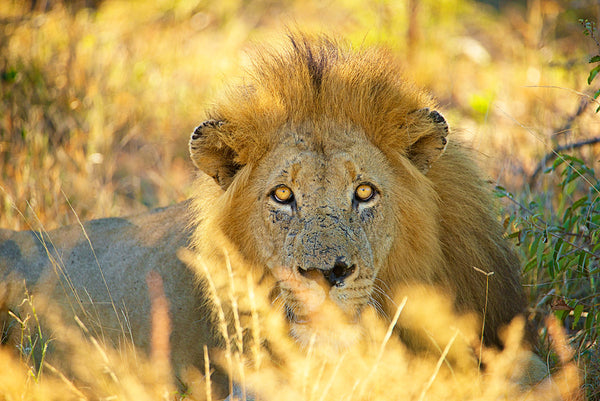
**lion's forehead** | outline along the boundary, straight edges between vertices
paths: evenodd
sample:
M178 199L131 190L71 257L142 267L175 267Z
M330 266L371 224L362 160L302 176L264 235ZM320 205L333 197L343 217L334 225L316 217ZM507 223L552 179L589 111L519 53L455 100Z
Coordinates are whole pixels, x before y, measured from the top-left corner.
M340 141L340 143L330 143L326 146L317 143L308 145L306 140L298 144L293 137L275 147L262 164L262 169L266 171L268 176L268 184L277 186L277 183L293 185L307 195L313 193L318 194L345 195L339 192L343 188L351 188L356 182L375 180L381 183L388 181L393 174L381 151L367 140L356 140L352 142Z

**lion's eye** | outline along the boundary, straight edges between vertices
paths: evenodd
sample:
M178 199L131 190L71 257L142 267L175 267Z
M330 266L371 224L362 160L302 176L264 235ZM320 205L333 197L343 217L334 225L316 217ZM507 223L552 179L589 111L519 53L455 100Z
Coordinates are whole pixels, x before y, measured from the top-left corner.
M272 192L272 196L274 200L280 203L286 204L292 202L294 198L293 193L289 187L282 185L278 187Z
M374 196L375 192L375 190L371 185L367 184L361 184L356 188L355 193L355 198L359 201L364 202L368 201Z

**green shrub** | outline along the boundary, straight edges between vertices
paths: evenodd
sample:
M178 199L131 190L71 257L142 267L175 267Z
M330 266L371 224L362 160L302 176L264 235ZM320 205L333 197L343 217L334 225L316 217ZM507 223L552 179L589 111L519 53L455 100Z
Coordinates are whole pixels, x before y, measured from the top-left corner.
M581 160L573 156L561 154L545 172L548 185L546 190L538 193L515 196L502 187L495 188L497 195L512 202L504 223L509 232L508 237L513 238L524 261L523 280L529 294L534 316L542 316L553 313L563 322L570 338L572 347L576 350L576 356L585 368L584 373L590 399L598 392L597 373L589 362L597 361L600 354L598 339L600 326L600 182L594 170ZM545 330L540 333L545 339ZM555 359L550 353L550 361Z

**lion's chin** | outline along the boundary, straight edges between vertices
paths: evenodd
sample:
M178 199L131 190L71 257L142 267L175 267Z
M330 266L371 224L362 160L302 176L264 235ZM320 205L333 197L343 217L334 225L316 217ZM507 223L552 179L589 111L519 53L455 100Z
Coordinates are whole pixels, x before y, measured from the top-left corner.
M319 350L329 354L333 352L340 353L356 344L363 335L362 327L358 322L358 317L354 316L350 317L340 310L340 308L326 301L321 307L314 309L309 313L300 318L294 318L289 320L290 328L290 333L300 346L305 349L311 348Z
M294 322L290 323L290 333L302 349L311 349L328 355L341 353L350 348L358 342L363 335L360 325L356 324L320 324L312 320L301 323Z

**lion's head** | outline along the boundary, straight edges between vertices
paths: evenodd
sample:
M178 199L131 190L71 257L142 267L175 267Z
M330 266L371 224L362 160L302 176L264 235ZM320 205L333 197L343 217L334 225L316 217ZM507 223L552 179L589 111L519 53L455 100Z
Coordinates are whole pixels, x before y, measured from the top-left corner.
M383 314L394 313L390 299L397 286L415 283L435 285L455 298L456 310L482 313L487 301L486 342L497 343L496 330L524 308L515 268L516 260L503 241L480 178L460 145L447 145L448 126L429 96L404 81L398 64L387 52L374 49L347 51L328 39L293 36L286 51L258 53L247 79L229 91L192 135L189 151L196 166L214 180L200 179L200 249L206 254L217 254L210 240L221 234L232 249L249 265L273 278L294 336L301 342L308 342L324 309L334 306L347 325L358 321L362 310L370 304ZM473 268L496 272L492 280Z

